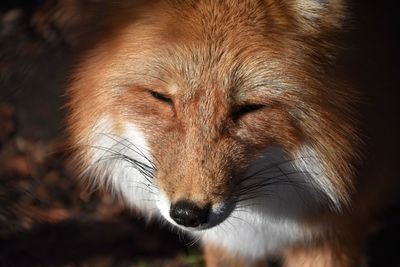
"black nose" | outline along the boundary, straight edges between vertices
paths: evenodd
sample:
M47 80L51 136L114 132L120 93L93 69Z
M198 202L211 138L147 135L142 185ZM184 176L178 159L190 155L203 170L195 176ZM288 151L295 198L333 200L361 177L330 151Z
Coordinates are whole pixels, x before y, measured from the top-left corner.
M207 222L210 209L210 204L203 207L199 207L194 203L189 201L185 201L181 200L171 205L170 211L170 215L173 220L180 225L188 227L196 227Z

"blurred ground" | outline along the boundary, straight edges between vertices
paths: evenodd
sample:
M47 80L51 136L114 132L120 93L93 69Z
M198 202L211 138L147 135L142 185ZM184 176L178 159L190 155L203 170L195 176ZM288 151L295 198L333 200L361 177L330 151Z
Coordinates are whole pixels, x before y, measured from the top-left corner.
M0 7L0 266L62 266L67 267L84 266L93 267L152 266L201 266L201 258L197 248L185 246L190 240L182 240L175 234L153 223L147 225L136 215L114 201L107 192L89 192L77 180L66 160L64 140L62 129L63 114L62 110L63 92L72 58L80 48L80 25L92 19L85 15L85 7L96 5L96 0L22 1L5 1ZM369 244L369 259L371 266L400 266L397 253L399 249L397 244L400 226L399 205L395 205L382 213L380 223ZM366 3L366 19L373 5ZM385 31L395 31L389 20L390 28ZM370 51L366 50L361 57L365 57ZM354 75L364 75L354 70ZM387 47L396 47L395 42Z

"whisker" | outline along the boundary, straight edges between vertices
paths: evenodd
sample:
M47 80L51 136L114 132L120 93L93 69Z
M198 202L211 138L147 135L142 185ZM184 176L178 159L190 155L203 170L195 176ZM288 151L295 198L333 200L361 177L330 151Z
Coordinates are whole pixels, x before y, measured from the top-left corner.
M143 152L143 150L147 150L145 151L150 154L150 151L147 149L140 147L139 147L128 139L127 138L123 138L113 134L103 134L107 137L121 145L127 148L131 151L137 154L145 159L151 164L154 169L155 169L155 166L151 159ZM152 158L157 159L153 156L155 155L151 155ZM116 138L120 138L122 140L117 140ZM129 144L124 144L123 142L127 142ZM135 148L136 150L132 149Z
M143 176L150 182L151 182L151 178L153 177L153 173L154 169L150 166L146 164L135 159L133 159L126 155L112 149L103 147L93 146L93 148L101 150L109 153L113 155L111 155L106 158L111 159L119 159L123 160L132 164L132 166L142 173ZM104 160L104 156L103 158L100 160Z

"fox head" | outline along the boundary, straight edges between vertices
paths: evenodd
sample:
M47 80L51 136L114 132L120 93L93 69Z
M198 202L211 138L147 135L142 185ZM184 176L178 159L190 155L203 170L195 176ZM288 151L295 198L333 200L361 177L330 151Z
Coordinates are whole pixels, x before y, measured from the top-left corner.
M115 4L108 8L111 14L105 17L104 37L81 60L69 88L69 130L77 161L96 184L110 186L131 205L150 214L160 214L171 223L186 229L199 230L213 228L229 219L236 210L251 209L280 216L299 216L303 211L328 206L339 210L350 198L353 177L352 166L356 157L357 135L352 122L351 94L347 88L342 88L328 71L336 52L333 40L342 27L344 9L342 1L292 0L287 1L267 0L209 0L193 1L165 0Z

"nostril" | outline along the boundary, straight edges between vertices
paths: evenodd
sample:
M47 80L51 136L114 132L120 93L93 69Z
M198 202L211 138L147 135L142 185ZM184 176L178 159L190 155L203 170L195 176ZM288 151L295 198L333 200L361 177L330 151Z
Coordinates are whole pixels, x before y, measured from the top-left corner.
M195 203L188 201L181 200L172 205L170 209L170 215L173 220L180 225L188 227L197 227L200 225L207 223L210 209L210 204L203 207L198 207Z

